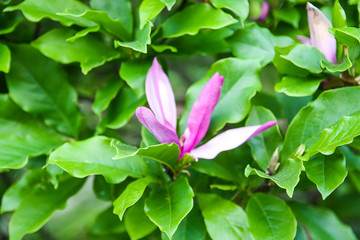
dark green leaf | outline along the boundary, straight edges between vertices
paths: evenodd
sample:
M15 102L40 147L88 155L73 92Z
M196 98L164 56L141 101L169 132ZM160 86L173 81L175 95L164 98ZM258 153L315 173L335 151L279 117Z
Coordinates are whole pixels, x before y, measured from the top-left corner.
M7 34L13 32L18 24L22 22L23 20L23 18L21 14L17 12L13 13L0 13L0 35L5 34Z
M120 47L130 48L136 51L143 53L147 53L147 45L151 43L151 39L150 36L152 24L149 20L146 25L141 29L138 29L135 36L135 40L130 42L125 42L115 41L115 47L122 46Z
M283 239L283 240L287 239L291 240L294 239L296 232L296 222L295 217L291 210L284 201L270 195L259 193L252 196L246 207L246 213L249 221L250 231L255 240L265 240L269 239L274 240Z
M311 96L318 89L321 82L325 80L325 79L312 78L304 77L284 76L275 86L275 90L279 92L282 92L289 96L296 97Z
M191 210L193 206L193 199L194 194L185 177L179 177L176 181L172 182L165 188L154 186L154 187L150 195L146 200L145 205L145 212L149 217L160 229L160 230L165 232L168 236L171 239L177 228L180 223L183 219Z

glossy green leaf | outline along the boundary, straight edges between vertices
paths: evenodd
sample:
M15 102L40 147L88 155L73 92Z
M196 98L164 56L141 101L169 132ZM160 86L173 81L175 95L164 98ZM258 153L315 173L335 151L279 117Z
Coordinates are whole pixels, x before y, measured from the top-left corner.
M343 72L351 68L353 65L348 56L339 64L334 64L328 61L322 61L321 63L321 67L324 68L330 72Z
M179 12L173 15L169 18L161 25L162 33L162 38L173 38L188 34L193 35L197 34L200 29L218 29L233 24L237 22L231 15L225 13L221 10L212 8L209 4L201 3L203 4L197 4L190 6Z
M57 209L63 209L66 204L67 199L76 193L80 189L84 182L84 180L76 179L69 179L61 182L57 190L55 190L51 184L46 182L40 181L35 184L31 192L25 196L12 216L9 226L9 234L11 240L20 240L25 235L36 231L43 226Z
M0 156L1 154L0 168L22 168L27 162L29 156L37 156L43 154L48 154L53 149L62 144L66 139L65 137L48 128L42 124L40 120L36 119L22 111L19 107L15 105L8 95L0 94L0 105L2 106L0 112Z
M113 202L114 208L113 212L119 216L120 220L122 220L124 214L127 208L128 208L135 204L142 196L146 188L149 183L149 180L145 178L141 178L129 184L126 188L117 199Z
M146 200L145 205L145 212L154 223L159 227L161 231L165 232L168 236L171 239L177 228L180 223L184 218L191 210L193 206L193 199L194 194L192 189L188 183L187 178L181 177L176 180L170 183L168 186L164 187L155 186Z
M360 42L360 30L359 28L351 27L344 27L342 28L337 28L329 29L329 30L335 37L338 42L343 44L347 46L348 47L352 47L359 44Z
M357 239L350 227L341 222L335 214L329 210L320 208L317 208L302 204L293 202L289 204L291 208L297 219L298 223L305 227L306 231L310 238L315 239L322 239L335 240L339 239L350 240L355 240Z
M232 11L238 16L239 16L242 21L245 21L249 14L249 4L247 0L210 0L211 3L217 8L224 8L228 9Z
M128 122L135 112L137 107L142 106L146 100L144 96L139 98L135 96L132 90L127 87L123 87L118 93L118 95L113 100L110 105L106 114L102 120L99 124L99 130L101 133L101 129L105 127L115 129L123 127Z
M282 137L279 131L278 125L263 132L248 140L247 142L250 146L252 150L252 154L255 161L257 162L261 169L265 171L269 165L272 156L276 149L281 147L282 143ZM263 107L257 106L253 106L249 114L249 116L245 124L247 126L261 125L268 121L275 121L277 120L271 111Z
M360 103L357 101L353 101L353 99L357 99L360 93L360 87L348 87L339 89L325 91L314 101L308 104L306 107L302 108L292 121L287 131L284 142L282 156L284 160L293 156L294 156L301 144L305 144L308 152L312 154L320 151L323 153L331 154L337 145L341 145L349 143L356 136L346 128L342 128L342 126L350 126L347 124L354 123L358 117L350 117L353 116L358 116L360 109ZM357 129L357 123L355 126L351 126L353 131ZM336 140L336 142L331 142L330 139ZM338 132L339 136L335 136ZM309 153L306 157L310 156Z
M285 240L287 239L291 240L295 238L297 224L294 215L291 210L284 201L277 198L267 194L259 193L252 196L246 207L246 212L248 219L251 233L255 240L264 240L269 239L274 240L281 239Z
M49 18L55 21L59 21L62 25L69 26L75 24L86 27L94 26L95 24L88 20L82 18L78 18L71 16L64 16L56 14L63 12L67 9L70 9L78 11L85 11L89 8L87 6L79 1L75 0L52 0L50 5L47 0L26 0L17 5L8 7L3 11L10 11L21 10L25 17L30 21L34 22L38 22L45 18Z
M178 51L175 47L168 45L152 45L154 44L150 45L154 51L161 53L168 50L174 53Z
M154 18L164 9L165 5L161 0L145 0L143 1L142 1L139 8L140 28L143 28L146 24L146 23Z
M10 49L6 46L8 45L2 44L0 41L0 71L7 73L8 73L10 69L11 56Z
M68 38L68 39L65 40L68 42L73 42L78 39L82 37L87 36L89 33L94 32L98 32L100 30L100 26L98 25L92 27L86 28L78 32L73 36Z
M120 77L126 81L126 82L132 89L135 93L137 97L142 97L145 93L145 81L147 73L151 65L151 61L128 60L121 63L120 73Z
M106 62L117 58L121 56L121 53L104 44L103 42L92 36L87 35L73 42L68 42L65 40L75 35L75 31L70 29L60 28L56 29L53 29L38 38L31 44L46 56L64 64L75 62L79 62L83 73L86 74L92 69L102 65Z
M206 227L208 232L212 239L217 240L226 239L230 240L245 239L252 239L249 230L248 222L247 217L243 209L238 206L234 203L228 200L226 200L214 194L197 194L197 197L202 214L204 218Z
M77 107L77 94L75 90L67 81L67 76L62 66L45 57L29 45L16 45L11 48L12 54L11 70L6 77L7 85L9 89L9 95L24 111L38 115L44 119L46 125L52 126L63 133L77 137L78 133L80 114ZM51 74L48 74L50 70Z
M0 13L0 35L5 34L7 34L13 32L18 25L20 23L24 20L21 14L22 13L15 12L13 13L9 12L11 13L2 12L4 13Z
M253 175L255 174L263 178L269 179L273 181L280 187L284 189L286 189L286 191L289 197L292 197L294 190L295 186L299 183L301 171L303 167L302 161L298 159L290 159L283 163L280 163L280 169L273 175L269 175L259 170L253 168L248 165L245 170L245 176Z
M101 136L97 136L86 140L72 143L67 143L60 147L50 154L48 164L56 164L74 177L81 178L91 175L103 175L109 183L117 183L121 182L129 176L136 178L139 178L150 174L148 168L143 159L136 157L130 157L121 159L121 161L116 161L112 159L116 154L116 150L110 146L111 139Z
M346 22L346 15L344 10L340 4L339 0L335 0L334 5L333 3L332 15L332 19L333 27L338 28L346 27L347 23Z
M156 229L156 225L152 222L150 221L149 217L145 214L144 207L145 201L141 199L140 201L139 201L125 212L124 219L124 221L127 232L130 236L132 240L142 239Z
M310 96L315 93L315 92L319 87L320 83L326 79L311 78L305 77L284 76L275 86L275 90L279 92L282 92L289 96L296 97Z
M319 154L316 155L308 161L303 163L306 171L307 176L310 180L316 184L319 191L322 195L322 198L325 199L343 182L347 174L347 171L345 165L345 156L340 150L331 155L326 156Z
M113 159L120 159L117 161L121 161L121 159L132 156L137 156L149 158L159 162L166 165L174 171L178 162L178 159L180 154L180 150L177 144L173 143L169 145L165 143L151 146L144 148L137 149L137 148L115 141L112 141L111 145L117 150L117 154Z
M260 27L253 23L253 24L246 25L244 29L240 29L231 37L227 40L231 43L233 53L237 58L246 59L252 58L254 59L258 59L261 61L261 65L264 66L273 60L275 55L274 46L287 46L294 43L294 40L288 37L280 36L275 36L266 28Z
M114 41L115 47L121 46L122 47L129 48L142 53L147 53L147 44L148 46L151 42L150 34L151 32L151 28L153 24L149 21L148 21L146 25L141 29L140 29L136 32L135 39L134 41L128 42Z
M292 7L282 7L282 8L274 10L273 13L276 20L285 22L291 25L295 28L297 29L299 27L300 15L299 11L296 8Z
M130 0L90 0L90 4L91 8L101 11L103 11L107 12L110 17L115 20L119 18L128 31L130 33L132 32L133 22L132 9L132 5Z
M161 0L161 2L162 2L166 5L168 10L170 11L172 7L176 2L176 0Z
M191 86L188 90L186 96L186 103L184 111L180 121L180 132L184 132L187 125L187 119L193 104L197 99L203 87L212 76L217 72L222 76L224 76L224 82L219 101L213 112L211 119L210 132L215 133L222 128L227 123L235 123L243 120L250 110L250 100L261 88L258 72L260 68L259 61L255 60L242 60L234 58L227 58L218 61L212 65L210 70L205 77ZM230 108L227 106L233 106Z
M118 92L123 85L123 82L118 78L113 78L107 82L103 88L96 92L95 99L95 100L92 106L93 111L99 116L100 116L103 111L110 105L111 100L113 100L116 96Z

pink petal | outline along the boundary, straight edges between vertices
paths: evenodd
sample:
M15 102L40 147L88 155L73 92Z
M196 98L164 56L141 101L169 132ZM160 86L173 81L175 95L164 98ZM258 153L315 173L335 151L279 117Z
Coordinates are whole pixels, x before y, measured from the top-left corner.
M160 143L169 143L167 144L175 143L180 146L180 143L177 134L171 129L170 129L159 122L151 111L151 110L145 107L138 107L136 110L136 115L138 119L154 136Z
M264 1L263 0L261 7L261 13L258 19L256 20L261 21L267 20L266 19L270 9L270 6L268 2Z
M148 72L146 77L145 88L148 103L151 109L160 123L173 130L176 132L176 125L177 121L175 100L173 91L168 78L161 67L156 58L155 57L153 63Z
M197 159L199 158L208 159L212 159L216 157L219 153L228 150L233 149L241 145L249 139L278 123L274 121L270 121L262 125L245 127L228 130L216 136L206 143L197 148L193 149L190 153L190 155Z
M311 41L310 38L303 36L300 35L296 36L296 39L300 41L302 43L306 45L311 45Z
M336 64L337 63L336 56L336 41L333 35L329 33L328 28L333 28L330 22L322 12L317 8L308 2L307 5L308 24L309 24L311 44L316 47L325 55L326 59Z
M189 115L188 122L188 130L186 138L184 141L183 151L182 152L183 154L189 152L202 140L206 133L208 129L210 123L211 115L219 99L224 78L217 73L215 73L202 90L197 101L195 102Z

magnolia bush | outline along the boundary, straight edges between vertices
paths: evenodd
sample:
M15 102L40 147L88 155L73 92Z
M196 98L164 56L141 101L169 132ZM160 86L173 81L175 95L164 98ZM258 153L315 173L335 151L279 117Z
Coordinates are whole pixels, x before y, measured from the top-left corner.
M68 239L223 240L251 239L258 240L352 240L360 237L360 59L359 2L355 0L306 2L299 0L128 0L0 0L0 190L1 196L0 239Z

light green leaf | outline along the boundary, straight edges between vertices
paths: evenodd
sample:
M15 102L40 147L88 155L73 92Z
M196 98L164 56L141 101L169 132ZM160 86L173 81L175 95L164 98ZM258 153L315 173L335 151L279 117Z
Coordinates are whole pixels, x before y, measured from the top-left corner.
M275 86L275 90L279 92L282 92L289 96L295 97L299 97L310 96L318 89L320 84L324 79L312 78L304 77L284 76Z
M121 53L109 47L95 37L87 35L87 36L80 38L73 42L68 42L65 40L77 34L73 29L57 28L59 29L53 29L41 36L31 44L46 56L59 62L65 64L75 62L79 62L83 73L86 74L92 69L102 65L106 62L120 57Z
M208 232L212 239L217 240L228 239L226 240L252 239L249 231L248 222L246 215L242 208L241 208L234 203L230 201L224 199L214 194L197 194L197 197L202 214L204 218L206 227Z
M331 155L326 156L319 154L316 155L308 161L303 163L306 171L307 176L311 181L315 183L319 191L322 195L323 200L327 198L344 180L347 174L347 171L345 165L345 156L340 150Z
M343 44L347 46L348 47L352 47L358 45L360 42L360 30L359 28L351 27L344 27L342 28L333 28L328 30L335 36L335 37L338 42Z
M48 164L56 164L74 177L81 178L91 175L103 175L109 183L117 183L121 182L129 176L136 178L139 178L150 175L149 169L143 159L136 157L132 157L124 158L119 161L115 161L112 159L116 154L115 149L110 146L111 139L101 136L93 137L86 140L72 143L67 143L60 147L50 154Z
M351 68L353 64L352 63L349 58L349 54L340 64L333 64L332 62L326 61L321 61L321 67L324 68L330 72L343 72Z
M212 134L223 128L226 123L236 123L244 119L250 109L250 100L261 88L261 84L259 78L259 73L260 65L258 60L242 60L234 58L227 58L218 61L212 65L210 70L205 77L191 86L188 90L186 96L186 102L184 111L180 121L180 132L184 132L187 126L187 120L193 104L197 99L203 87L212 76L217 72L222 76L224 76L224 82L219 101L213 112L211 119L211 124L209 130ZM229 106L233 106L230 109Z
M151 66L152 62L150 61L133 60L129 60L121 63L120 71L119 73L121 78L125 80L126 82L132 89L135 93L137 97L142 97L145 93L145 82L146 76L148 71Z
M17 10L21 10L27 20L34 22L38 22L45 18L49 18L55 21L57 21L66 26L71 26L69 25L75 24L86 27L90 27L96 24L88 20L82 18L78 18L71 16L64 16L56 14L63 12L67 9L70 9L78 11L85 11L89 8L87 6L79 1L75 0L53 0L50 2L47 0L26 0L17 5L8 7L3 11L8 12Z
M89 33L94 32L98 32L100 30L100 26L98 25L92 27L86 28L78 32L73 36L68 38L68 39L65 40L68 42L73 42L78 39L82 37L87 36Z
M120 159L117 161L122 161L123 158L133 156L137 156L149 158L159 162L168 166L171 170L175 172L176 167L178 163L178 159L180 154L180 150L177 144L173 143L169 145L165 143L138 149L122 143L116 141L112 141L111 144L116 150L117 154L113 159Z
M161 2L163 2L167 7L168 11L170 11L172 7L176 2L176 0L161 0Z
M227 40L231 43L233 53L237 58L246 59L252 58L260 60L263 67L273 60L275 55L274 46L287 46L294 43L294 40L288 37L280 36L275 36L266 28L261 28L254 23L246 25L244 29L240 29L231 37Z
M239 16L242 21L245 21L249 14L249 4L247 0L210 0L211 3L217 8L224 8L228 9L232 11L238 16Z
M276 149L281 147L282 143L282 137L279 130L278 125L263 132L248 140L247 142L250 146L252 150L252 155L255 161L257 162L261 169L265 171L269 165L272 156ZM253 106L249 114L249 116L245 124L247 126L261 125L268 121L276 121L276 118L271 111L263 107L257 106Z
M71 178L61 182L57 190L55 190L51 184L47 182L39 181L34 185L32 185L32 191L24 197L12 216L9 225L9 234L11 240L20 240L25 235L36 231L42 227L48 220L56 209L63 209L66 204L67 199L74 195L82 186L85 180L75 179Z
M113 202L114 208L113 212L119 216L120 220L122 220L124 214L127 208L128 208L135 204L142 196L146 188L150 182L147 178L141 178L129 184L126 188L117 199Z
M159 227L161 231L165 232L168 236L171 239L177 228L180 223L184 218L191 210L193 206L193 199L194 194L185 177L181 177L176 180L170 183L167 187L163 188L155 185L150 195L145 202L145 212L151 220L153 222Z
M279 9L276 9L273 11L274 17L277 20L285 22L291 25L295 28L297 29L299 27L300 15L297 9L293 7L283 7Z
M7 85L9 89L9 95L24 111L35 114L44 119L46 125L52 126L59 131L77 138L80 118L80 114L77 107L77 94L75 90L67 81L66 73L60 64L56 63L45 57L29 45L16 45L11 48L12 54L11 71L6 76Z
M294 239L296 232L296 228L297 224L294 215L291 210L284 201L277 198L271 195L259 193L252 196L246 207L246 213L249 221L250 231L255 240L268 240L266 239L275 240L281 239L284 240L288 239L290 240Z
M340 239L345 240L355 240L357 239L351 228L340 221L334 213L327 209L317 208L294 202L289 204L299 223L300 224L305 227L307 233L311 239L321 239L336 240Z
M255 174L263 178L270 179L275 182L278 186L284 189L286 189L286 191L289 197L292 197L294 190L295 186L296 186L300 179L301 169L302 171L303 166L302 162L298 159L293 159L289 158L286 162L280 164L280 168L277 172L277 173L273 175L269 175L259 170L253 168L248 165L245 170L245 176L253 175Z
M115 77L108 81L103 88L97 91L95 96L95 100L92 106L93 111L99 116L100 116L103 111L110 105L111 100L113 100L120 89L123 85L123 81L119 80L121 79Z
M140 29L136 32L135 39L134 41L128 42L122 42L115 40L114 44L116 48L117 47L120 46L133 49L133 50L144 53L147 53L147 44L148 46L151 42L150 34L151 32L151 28L153 24L149 21L142 29Z
M120 19L124 26L125 26L129 33L132 33L133 23L132 9L132 5L130 0L90 0L90 5L92 9L94 9L107 12L110 17L115 20Z
M0 153L1 159L0 164L0 168L22 168L27 162L29 156L37 156L43 154L48 154L53 149L62 144L66 139L65 137L55 132L54 130L47 128L40 121L25 113L17 106L13 102L8 95L0 94Z
M7 73L8 73L10 69L11 56L10 49L6 46L8 45L2 44L0 41L0 71Z
M164 9L165 5L161 0L143 0L140 5L139 10L140 25L140 29L142 29L147 23L149 21L156 17L160 12Z
M167 50L168 50L174 53L178 52L178 51L175 47L168 45L150 45L154 50L155 51L161 53Z
M344 10L340 4L339 0L335 0L334 5L333 3L332 16L332 21L334 28L339 28L346 27L347 23L346 22L346 15Z
M200 29L218 29L233 24L237 22L231 15L225 13L221 10L212 8L209 4L201 3L203 4L197 4L190 6L179 12L175 14L170 17L160 26L162 30L162 38L173 38L188 34L193 35L197 34Z
M2 12L4 13L0 13L0 20L1 24L0 29L0 35L7 34L13 32L20 22L21 23L24 19L21 13L17 12L11 13Z

